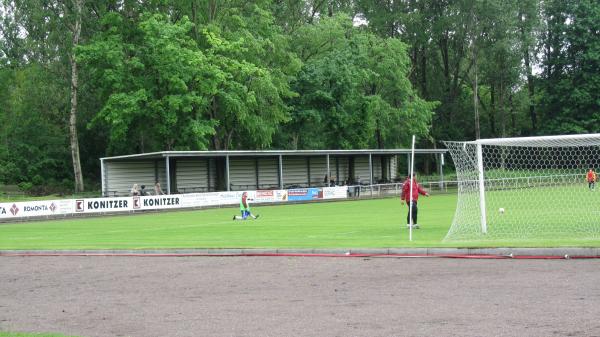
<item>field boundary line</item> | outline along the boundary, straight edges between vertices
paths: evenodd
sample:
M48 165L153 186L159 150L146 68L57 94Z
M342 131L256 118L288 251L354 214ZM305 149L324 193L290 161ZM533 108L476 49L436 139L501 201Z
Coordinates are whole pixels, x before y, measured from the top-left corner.
M600 248L557 247L559 248L404 248L340 249L233 249L152 249L130 250L0 250L0 257L71 256L111 256L168 257L223 257L227 256L234 257L265 257L269 256L276 257L384 257L422 258L426 257L449 258L496 259L583 259L600 258Z

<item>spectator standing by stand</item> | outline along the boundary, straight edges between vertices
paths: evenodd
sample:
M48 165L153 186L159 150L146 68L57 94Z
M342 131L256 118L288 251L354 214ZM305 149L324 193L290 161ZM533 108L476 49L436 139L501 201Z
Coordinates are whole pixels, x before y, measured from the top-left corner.
M134 184L132 187L131 192L130 190L131 196L139 196L140 194L139 187L138 189L138 184Z
M163 195L165 194L162 190L159 182L158 181L155 183L154 190L155 195Z

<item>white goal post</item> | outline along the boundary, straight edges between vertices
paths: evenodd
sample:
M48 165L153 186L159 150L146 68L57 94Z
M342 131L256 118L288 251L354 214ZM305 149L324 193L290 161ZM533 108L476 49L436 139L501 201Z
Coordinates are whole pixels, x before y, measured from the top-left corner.
M454 219L445 240L517 240L562 239L566 238L585 239L600 237L600 188L596 189L587 182L586 175L589 169L600 170L600 134L484 139L467 142L445 142L455 165L458 183L458 198Z

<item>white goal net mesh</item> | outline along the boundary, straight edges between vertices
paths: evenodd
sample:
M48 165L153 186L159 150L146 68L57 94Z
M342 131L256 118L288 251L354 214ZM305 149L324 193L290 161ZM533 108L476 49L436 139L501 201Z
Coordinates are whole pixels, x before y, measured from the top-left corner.
M452 225L446 236L446 241L465 240L471 241L490 240L563 240L567 238L586 240L600 237L600 185L593 189L588 185L587 172L591 168L595 171L600 170L600 134L589 135L513 138L480 140L472 142L445 142L453 159L456 168L458 184L458 201Z

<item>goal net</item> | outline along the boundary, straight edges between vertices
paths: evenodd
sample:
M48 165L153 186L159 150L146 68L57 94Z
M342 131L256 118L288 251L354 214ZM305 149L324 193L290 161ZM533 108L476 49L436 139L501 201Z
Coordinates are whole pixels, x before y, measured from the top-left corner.
M452 225L446 236L446 241L463 240L518 240L587 239L600 237L600 186L590 189L587 179L587 172L591 168L595 171L600 170L600 134L517 138L483 139L470 142L445 142L455 164L458 183L458 201Z

